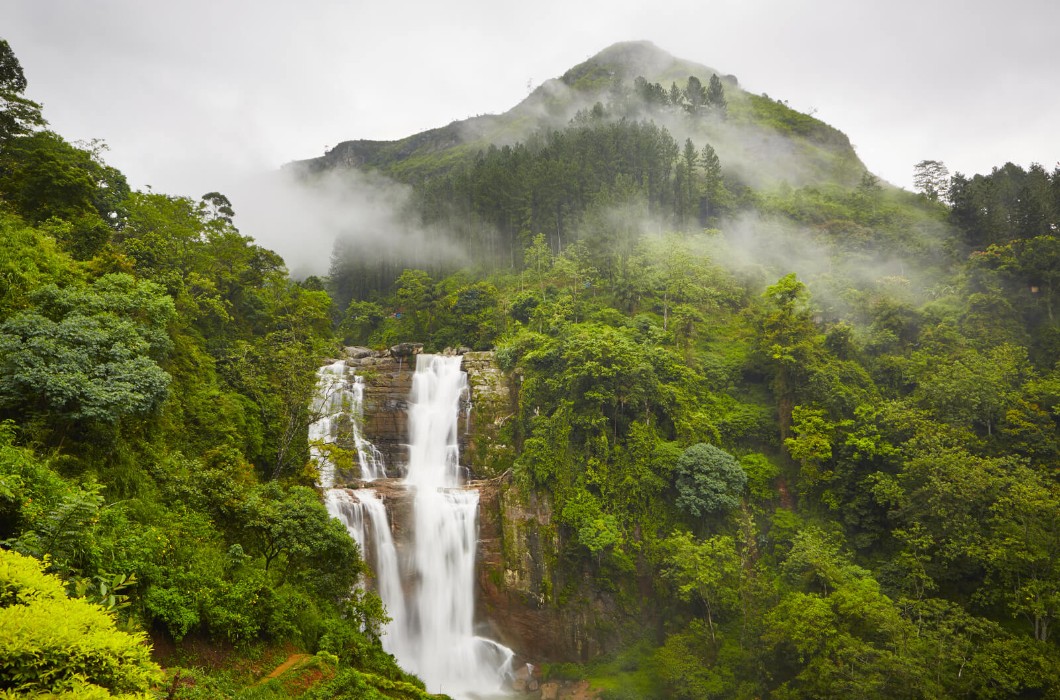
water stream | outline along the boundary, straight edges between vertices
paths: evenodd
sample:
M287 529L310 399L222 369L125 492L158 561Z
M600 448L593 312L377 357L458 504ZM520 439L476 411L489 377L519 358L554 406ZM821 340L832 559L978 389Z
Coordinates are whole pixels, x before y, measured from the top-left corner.
M348 425L357 455L361 480L367 482L386 477L384 458L378 449L363 437L363 401L364 383L363 378L349 373L343 359L321 367L318 371L317 390L311 408L317 418L308 428L311 454L318 467L318 484L327 490L334 486L335 466L324 445L335 445L342 425Z
M409 458L407 475L399 486L407 491L412 507L404 542L394 542L385 504L373 489L334 489L335 470L324 449L314 448L328 512L345 523L352 537L358 542L373 572L374 584L392 620L386 627L382 645L405 668L423 679L429 690L464 699L498 694L510 676L513 652L503 645L474 633L475 564L478 534L478 491L464 487L464 471L459 462L460 404L467 399L467 381L459 356L418 355L409 403ZM363 382L340 361L320 369L319 394L314 406L322 415L310 428L310 439L334 441L340 413L351 418L362 478L366 483L386 476L379 451L361 436Z

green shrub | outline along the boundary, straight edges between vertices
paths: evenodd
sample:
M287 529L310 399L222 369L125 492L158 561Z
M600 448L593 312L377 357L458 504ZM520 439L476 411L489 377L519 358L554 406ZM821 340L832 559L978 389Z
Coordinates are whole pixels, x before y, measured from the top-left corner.
M68 697L112 697L111 693L144 693L163 680L162 671L150 658L150 650L143 635L118 631L114 620L100 606L66 596L61 579L44 573L41 562L14 552L0 550L0 690L22 695L50 693L64 694Z

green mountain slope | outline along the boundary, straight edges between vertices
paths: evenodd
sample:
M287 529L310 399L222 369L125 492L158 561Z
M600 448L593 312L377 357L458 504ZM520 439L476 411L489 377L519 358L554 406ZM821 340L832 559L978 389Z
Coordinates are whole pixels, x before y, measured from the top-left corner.
M38 690L66 697L144 691L173 698L427 697L379 644L385 613L377 597L353 586L365 564L345 529L329 518L314 484L308 437L316 367L344 343L384 348L404 341L493 351L512 398L489 428L497 444L474 469L500 493L501 551L483 581L510 610L519 602L550 617L568 649L532 660L543 683L590 681L603 698L1054 698L1060 691L1060 480L1060 171L1006 164L989 174L938 179L922 196L886 187L864 170L843 134L708 69L679 61L646 43L618 44L541 87L514 109L388 143L353 142L295 167L303 185L357 205L329 210L344 233L328 276L293 282L280 257L235 228L231 202L217 192L196 200L131 190L119 170L47 130L7 44L0 43L0 294L0 549L0 587L0 612L18 624L1 624L0 665L0 697ZM167 678L160 683L142 635L87 635L30 590L45 587L56 610L79 608L149 634ZM315 655L279 678L248 686L302 653ZM115 649L140 680L117 680Z
M865 170L844 134L813 117L798 112L765 96L750 94L739 87L735 76L724 76L710 67L678 59L648 42L623 42L609 47L555 79L544 82L520 103L502 115L487 115L456 122L395 141L345 141L321 157L297 162L291 166L312 173L345 168L376 170L408 183L445 173L467 161L482 149L519 143L540 129L563 129L577 113L600 103L608 110L608 119L651 119L667 127L679 139L711 143L732 173L755 183L786 182L790 184L831 181L855 182ZM727 118L694 118L678 109L663 109L639 99L633 82L639 77L668 91L673 84L683 89L692 75L705 87L713 74L723 78L728 106Z

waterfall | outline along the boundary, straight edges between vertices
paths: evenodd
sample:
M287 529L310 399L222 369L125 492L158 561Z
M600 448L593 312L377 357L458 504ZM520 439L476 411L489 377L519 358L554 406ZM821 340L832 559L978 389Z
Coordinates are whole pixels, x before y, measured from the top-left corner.
M360 500L352 496L347 490L330 488L324 492L325 506L331 516L337 519L345 525L349 534L357 543L363 556L366 556L366 546L367 530L365 520L365 511Z
M334 468L323 451L315 449L328 511L345 524L374 572L374 583L391 619L384 629L383 646L403 667L422 678L430 691L461 698L498 694L511 675L512 651L497 642L474 634L475 563L478 537L478 492L464 487L464 471L459 462L459 432L462 401L467 401L467 382L460 358L419 354L409 402L409 458L406 478L400 484L411 496L411 540L405 544L401 561L389 526L385 505L373 489L334 489ZM363 379L348 380L344 363L340 362L322 367L314 408L324 415L310 427L310 439L333 441L337 415L350 413L363 481L385 478L385 466L377 449L360 434Z
M309 427L311 454L318 466L318 483L324 490L325 505L330 515L344 523L350 535L357 543L364 558L373 572L377 591L392 620L382 629L386 638L401 646L405 633L405 605L396 547L391 533L385 506L372 489L347 490L334 488L335 467L326 450L320 445L336 442L339 426L347 419L357 453L361 480L367 482L386 477L384 458L378 449L362 435L364 382L361 376L351 378L344 361L340 360L319 369L316 395L311 406L317 418Z
M363 377L355 375L351 393L354 409L352 420L352 428L354 444L357 451L362 480L371 481L381 478L386 478L385 463L382 453L369 441L363 437L363 394L365 386Z
M325 504L330 514L345 524L350 535L358 544L365 559L374 575L376 589L391 619L383 628L384 638L387 642L400 646L404 645L406 621L405 603L396 547L391 533L385 506L372 489L358 489L352 492L342 489L330 489L325 492Z
M461 369L461 356L419 355L409 403L409 461L405 484L414 494L414 537L411 560L414 569L411 576L408 648L393 650L400 662L423 679L429 690L458 697L499 692L510 668L512 650L474 634L475 563L478 534L478 491L461 488L464 480L459 458L460 403L467 398L467 376Z
M360 471L361 480L367 482L386 477L384 458L374 445L363 437L363 404L364 382L362 377L350 375L343 359L319 368L316 392L311 408L317 419L308 427L311 455L318 466L318 484L327 490L334 486L335 465L322 445L336 443L338 430L344 420L349 422Z
M311 411L318 418L309 425L308 435L311 455L318 468L318 481L321 487L329 489L334 485L335 466L323 445L335 442L335 422L342 413L346 391L345 362L340 360L320 368L317 373L316 393L311 404Z

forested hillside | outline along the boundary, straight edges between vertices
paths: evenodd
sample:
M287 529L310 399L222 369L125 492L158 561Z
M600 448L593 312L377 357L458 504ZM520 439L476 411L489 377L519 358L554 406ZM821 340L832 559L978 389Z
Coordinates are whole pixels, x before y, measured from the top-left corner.
M536 593L542 605L576 612L606 600L601 658L545 666L548 679L589 679L605 698L1053 698L1060 690L1060 657L1052 624L1060 611L1060 325L1060 171L1006 164L987 174L950 176L938 162L918 164L919 195L892 188L866 171L842 133L773 99L744 92L734 79L639 44L617 45L545 85L506 115L479 118L393 143L351 142L290 168L310 188L352 171L408 188L403 220L462 252L449 259L337 240L329 275L292 282L281 259L235 228L231 203L219 192L194 200L131 190L99 144L71 144L48 130L9 46L0 47L0 614L38 616L44 638L76 635L81 616L108 614L115 625L93 650L139 670L120 674L81 670L71 655L36 653L42 642L0 623L0 692L168 693L173 697L346 697L419 697L423 685L397 668L376 639L384 614L375 595L352 588L363 566L355 544L319 503L307 440L314 369L341 344L384 347L407 341L443 348L493 349L517 396L515 412L499 429L515 454L507 476L518 497L548 500L560 550ZM241 688L292 649L315 654L295 687ZM168 676L143 654L147 632ZM87 605L66 616L42 608Z
M104 163L101 144L72 144L47 129L39 107L24 97L25 78L7 42L0 42L0 440L0 693L9 697L58 692L62 697L232 697L255 677L254 669L270 670L293 647L321 653L305 669L317 682L314 697L419 697L423 685L404 674L382 650L376 637L384 614L375 596L352 588L363 568L355 543L320 503L308 459L309 404L320 359L334 351L327 293L291 282L281 259L235 229L228 199L212 192L199 201L130 189L121 173ZM148 632L167 675L148 655ZM253 697L286 696L275 689Z
M456 157L451 147L353 167L402 179L415 167L412 217L436 225L472 251L475 269L454 272L443 265L406 269L399 258L364 275L364 250L337 244L328 285L343 311L339 329L346 343L381 345L417 338L432 347L494 348L518 389L518 413L505 427L517 450L511 476L523 495L550 498L561 548L554 577L540 584L540 598L574 615L610 599L616 611L597 635L613 655L583 667L550 666L552 678L591 678L610 697L1046 697L1057 692L1059 658L1051 626L1060 605L1060 493L1057 486L1060 336L1056 322L1060 173L1007 164L988 174L950 177L943 164L927 160L915 166L920 195L894 189L867 173L838 132L708 73L667 86L607 60L622 44L567 74L581 108L562 128L549 124L517 141ZM778 157L774 171L755 174L733 124L758 130Z

